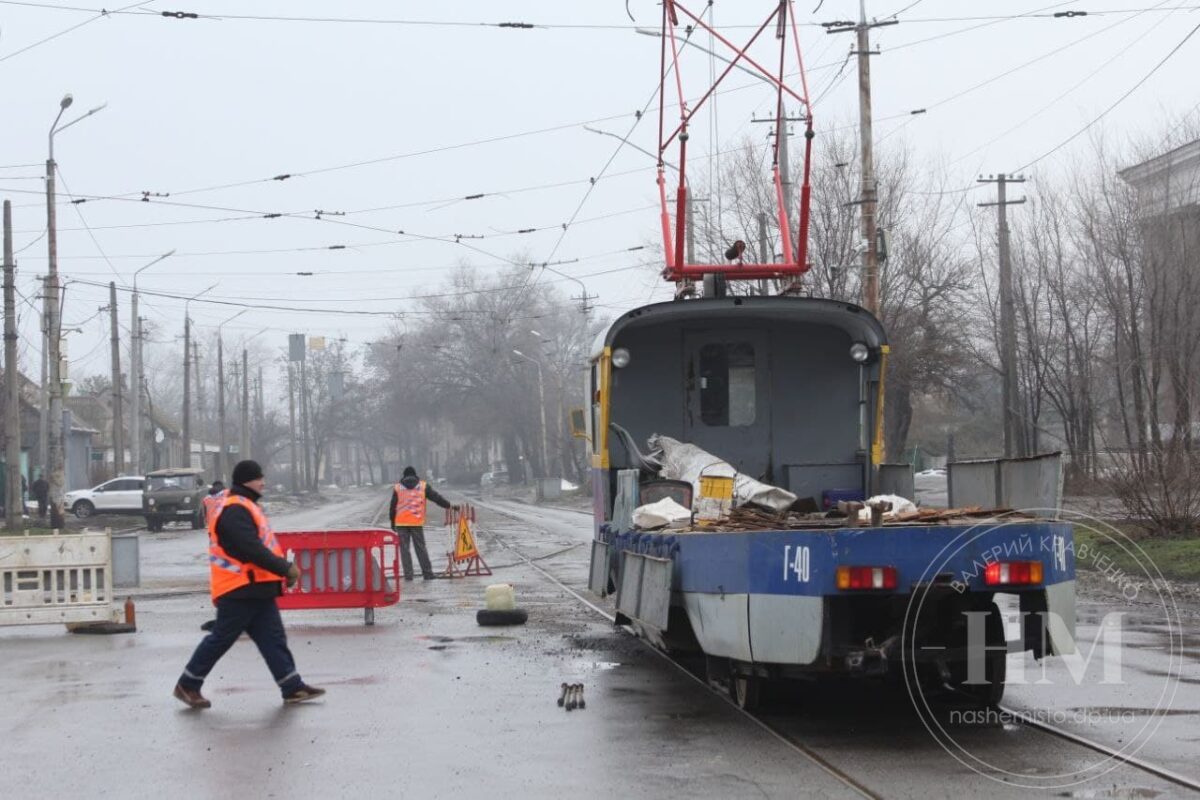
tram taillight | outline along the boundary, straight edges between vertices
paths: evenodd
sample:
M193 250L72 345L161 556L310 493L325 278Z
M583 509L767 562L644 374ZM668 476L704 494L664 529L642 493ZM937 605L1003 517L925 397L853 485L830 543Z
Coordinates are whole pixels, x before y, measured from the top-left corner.
M877 567L867 566L842 566L837 568L837 588L843 590L862 590L895 589L897 585L897 572L895 568L890 566Z
M990 586L1005 585L1021 585L1040 584L1043 580L1043 564L1039 561L1023 561L1019 562L995 562L988 565L984 574L985 584Z

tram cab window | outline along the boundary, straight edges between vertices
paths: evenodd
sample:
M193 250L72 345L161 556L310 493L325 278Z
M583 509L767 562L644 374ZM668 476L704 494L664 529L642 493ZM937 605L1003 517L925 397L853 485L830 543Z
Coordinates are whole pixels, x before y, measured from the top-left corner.
M715 343L702 345L699 352L700 393L700 413L703 423L710 426L746 427L754 424L756 412L756 382L755 353L752 344L743 343Z

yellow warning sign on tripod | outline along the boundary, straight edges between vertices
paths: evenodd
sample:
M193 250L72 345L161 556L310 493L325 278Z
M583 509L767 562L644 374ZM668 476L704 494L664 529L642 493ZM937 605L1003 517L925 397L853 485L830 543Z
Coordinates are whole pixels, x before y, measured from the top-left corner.
M453 557L455 561L464 561L478 556L478 551L473 533L468 518L464 515L458 519L458 527Z

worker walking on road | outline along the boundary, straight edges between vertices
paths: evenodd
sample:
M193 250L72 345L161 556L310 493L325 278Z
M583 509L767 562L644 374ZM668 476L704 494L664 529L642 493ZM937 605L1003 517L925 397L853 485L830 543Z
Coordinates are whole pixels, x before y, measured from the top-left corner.
M424 481L418 478L415 468L407 466L399 483L394 486L389 513L394 529L400 536L400 551L405 580L412 580L414 576L409 541L415 550L424 580L435 578L427 550L423 528L426 518L427 499L445 509L450 507L450 503Z
M217 618L213 628L196 649L174 688L174 697L192 708L208 708L211 704L200 692L203 682L217 662L244 631L254 641L267 664L287 704L303 702L325 695L325 689L305 685L296 669L276 602L285 579L291 587L301 574L295 565L287 560L258 503L265 486L263 471L257 462L246 460L236 464L232 476L233 485L218 510L208 521L211 596L217 609Z

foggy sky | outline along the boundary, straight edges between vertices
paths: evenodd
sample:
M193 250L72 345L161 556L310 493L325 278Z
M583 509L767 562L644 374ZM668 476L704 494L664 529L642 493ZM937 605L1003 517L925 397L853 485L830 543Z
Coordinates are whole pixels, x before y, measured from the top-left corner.
M492 27L190 19L121 15L105 17L10 59L12 52L90 18L89 13L0 4L1 165L0 174L0 197L13 200L17 250L27 247L46 225L42 176L47 133L65 91L76 99L65 120L104 102L108 108L58 136L60 271L64 277L127 284L134 270L171 248L179 253L141 274L139 288L191 294L220 281L208 297L295 306L390 312L419 307L405 297L438 291L443 275L463 260L498 271L508 259L581 261L555 268L582 278L606 314L671 295L648 251L613 252L658 242L654 161L634 148L623 148L577 214L580 222L562 235L562 229L619 143L584 130L581 123L625 135L658 84L658 42L634 32L622 0L429 3L183 0L144 8L239 14L614 26L523 30ZM1013 170L1048 151L1101 112L1152 68L1200 19L1177 2L982 0L923 0L901 15L902 24L873 32L876 135L887 146L905 141L926 164L949 164L957 185L970 185L978 174ZM1200 37L1191 41L1107 119L1102 129L1115 140L1157 131L1170 116L1195 111ZM691 133L692 168L698 177L712 153L767 133L749 117L773 112L774 94L745 74L734 72L712 115L701 115ZM838 73L854 37L805 26L804 40L819 131L857 123L857 96L853 62ZM367 343L387 330L389 318L253 310L225 328L229 342L269 327L256 341L275 349L291 330ZM108 371L106 289L75 283L67 291L64 325L85 323L70 339L72 378ZM44 238L18 254L21 328L23 369L36 380L40 341L34 298L46 255ZM1039 18L997 22L934 19L1015 14L1053 6L1051 10L1174 9L1062 19ZM771 3L719 0L713 8L718 26L761 22ZM797 7L804 23L857 17L856 1L826 0ZM180 327L182 301L143 296L144 315L170 333ZM560 130L312 174L316 170L545 129ZM690 52L684 86L693 99L707 88L710 60ZM1088 146L1086 136L1026 172L1033 178L1060 170ZM207 330L239 309L195 301L191 317ZM631 137L640 148L656 149L656 104ZM946 99L1057 47L1061 52L954 100ZM658 6L630 0L638 25L658 28ZM869 0L868 13L882 18L911 4L902 0ZM67 192L126 198L71 205ZM547 271L540 278L576 295L579 286ZM306 218L216 220L288 211ZM188 193L192 190L254 180L251 185ZM199 254L304 248L306 252ZM128 294L121 294L121 320L128 325ZM139 203L141 191L171 195ZM747 28L730 28L727 35L744 39ZM271 176L307 173L281 182Z

